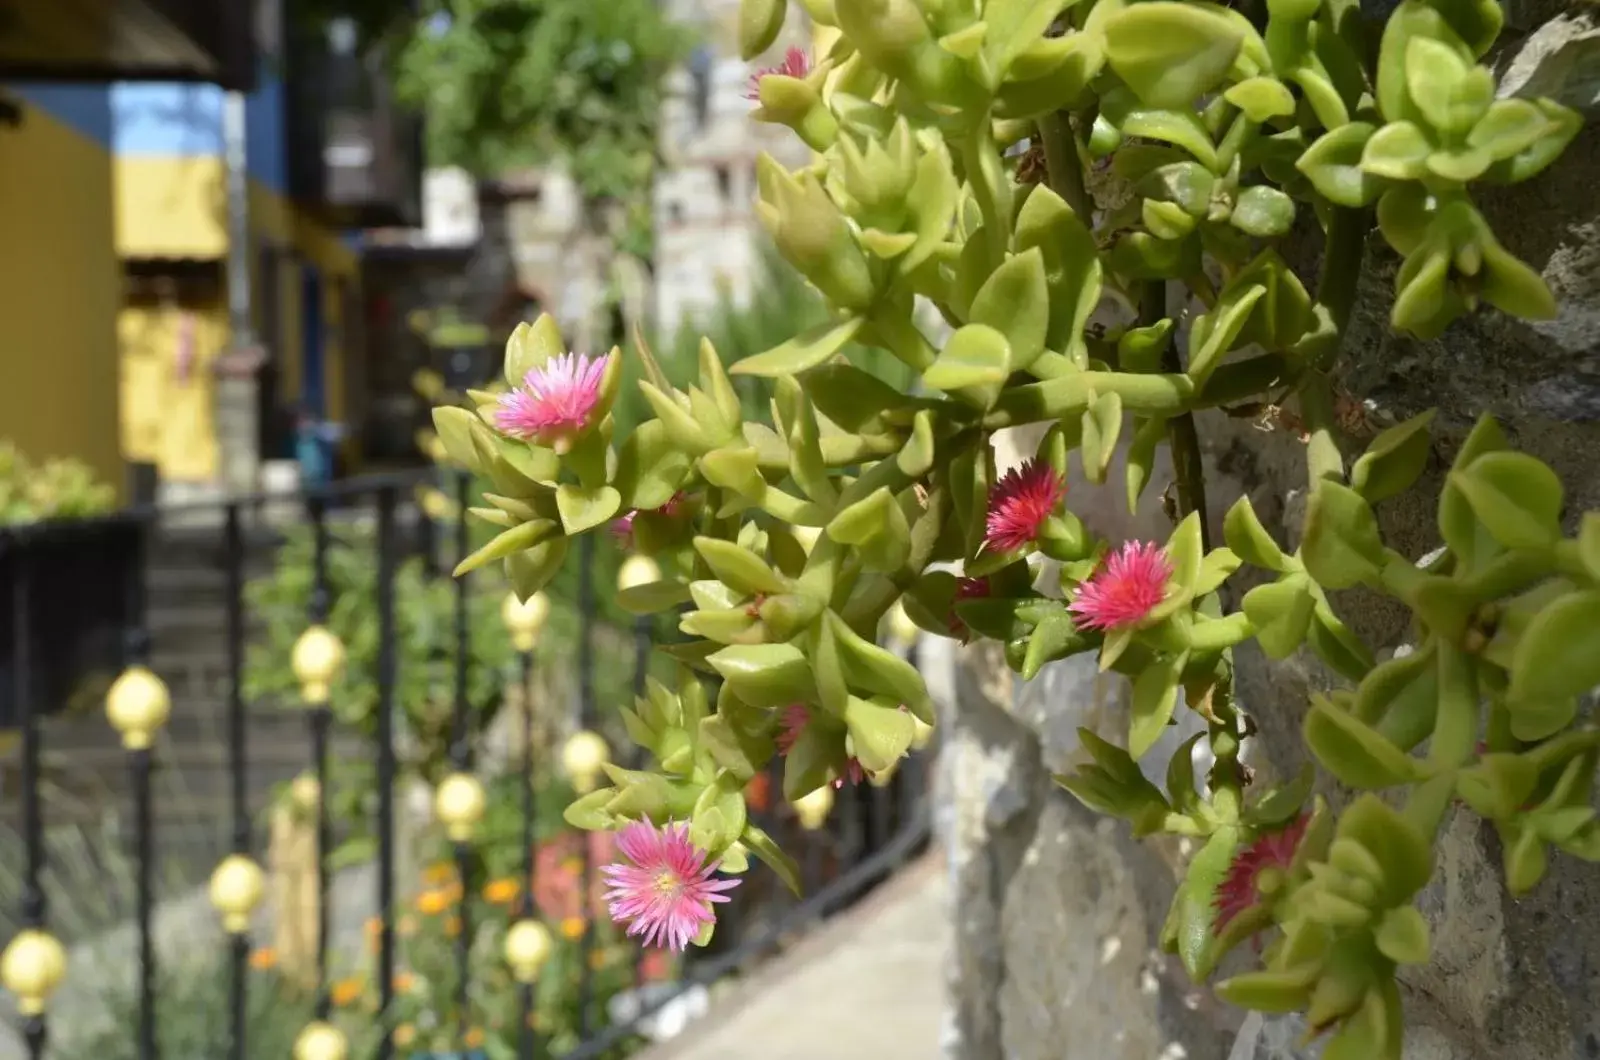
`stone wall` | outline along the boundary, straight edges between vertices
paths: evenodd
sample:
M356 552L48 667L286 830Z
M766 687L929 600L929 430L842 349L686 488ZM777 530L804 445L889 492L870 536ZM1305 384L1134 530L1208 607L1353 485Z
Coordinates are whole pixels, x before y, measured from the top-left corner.
M1170 838L1135 842L1124 824L1099 818L1054 785L1049 776L1084 759L1074 731L1080 724L1125 743L1127 688L1083 658L1054 663L1031 684L1012 679L992 648L967 649L942 764L958 930L951 978L953 1013L947 1060L1280 1060L1316 1056L1296 1018L1250 1016L1222 1005L1156 948L1156 939L1189 848ZM1600 131L1590 125L1552 169L1529 183L1480 197L1485 214L1507 248L1542 271L1563 305L1558 320L1529 325L1486 310L1429 344L1394 335L1386 327L1397 258L1374 237L1340 385L1364 405L1373 430L1432 406L1439 409L1433 456L1415 495L1386 501L1378 509L1388 544L1415 559L1439 546L1433 512L1441 475L1479 412L1498 416L1515 445L1552 464L1568 485L1569 515L1600 507L1600 196ZM1404 974L1407 1060L1540 1060L1600 1058L1600 868L1558 854L1535 892L1514 901L1503 888L1498 840L1476 817L1460 812L1445 822L1434 881L1419 901L1434 931L1434 960ZM1245 493L1279 540L1293 548L1304 507L1303 448L1294 436L1214 413L1200 418L1208 463L1208 509L1213 529L1237 497ZM1550 94L1593 116L1600 93L1600 36L1592 16L1532 3L1517 9L1497 68L1507 72L1507 90ZM1245 750L1261 784L1294 773L1305 759L1298 731L1309 691L1335 682L1308 654L1271 666L1254 650L1238 652L1240 699L1261 729ZM1102 534L1163 539L1171 528L1154 497L1171 475L1159 469L1143 511L1130 518L1121 501L1120 473L1113 468L1107 490L1073 481L1068 503ZM1334 596L1335 609L1384 657L1406 639L1406 614L1389 601L1354 591ZM1141 765L1157 779L1189 727L1172 731ZM1320 236L1311 234L1288 252L1303 276L1314 277ZM1001 441L1003 464L1031 451L1031 437ZM1242 575L1230 585L1229 607L1256 582ZM1349 797L1324 781L1319 790L1338 804Z

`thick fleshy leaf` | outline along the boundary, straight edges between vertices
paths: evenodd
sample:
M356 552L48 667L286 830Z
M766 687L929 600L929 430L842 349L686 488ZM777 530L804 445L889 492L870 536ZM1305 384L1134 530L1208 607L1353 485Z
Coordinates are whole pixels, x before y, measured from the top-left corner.
M1293 199L1278 189L1264 185L1256 185L1244 189L1239 196L1229 220L1231 224L1250 235L1262 238L1270 238L1284 235L1292 225L1296 214Z
M1363 170L1361 163L1365 146L1376 130L1372 125L1362 122L1350 122L1323 135L1304 152L1296 166L1318 192L1336 205L1358 207L1370 204L1385 189L1383 180Z
M1295 106L1294 97L1283 83L1271 77L1262 76L1247 79L1229 87L1223 95L1228 101L1241 109L1254 122L1265 123L1275 117L1286 117L1294 113Z
M1286 559L1281 549L1262 525L1248 497L1242 495L1229 510L1224 519L1224 537L1229 547L1246 562L1264 569L1278 571L1286 570Z
M1232 863L1242 837L1238 826L1226 825L1214 832L1191 862L1175 896L1172 917L1177 953L1191 979L1201 982L1209 975L1220 955L1214 943L1217 911L1216 892Z
M506 383L514 387L522 386L528 372L543 365L550 359L566 352L565 342L556 323L549 313L542 313L532 325L524 321L518 324L506 342L503 372Z
M794 895L801 895L802 889L798 864L784 852L768 834L752 823L747 822L740 842L753 854L776 873Z
M946 391L979 393L985 396L985 407L996 397L1012 369L1011 350L1004 334L994 328L978 323L963 327L950 336L935 362L923 374L923 382L933 388Z
M1206 4L1153 0L1128 7L1110 18L1105 25L1106 58L1114 71L1149 106L1161 108L1185 108L1221 82L1237 57L1245 37L1234 22Z
M690 600L689 588L682 583L674 581L656 581L622 588L617 595L617 603L625 610L634 615L656 614L676 607Z
M484 463L474 445L473 434L480 433L488 440L492 440L489 430L473 412L457 406L442 406L432 409L432 419L438 436L449 458L457 464L475 471L482 471Z
M1256 628L1256 638L1269 658L1283 659L1294 653L1304 641L1311 620L1315 602L1304 574L1294 573L1278 581L1258 586L1247 593L1241 602L1245 613Z
M1327 479L1318 484L1309 503L1301 554L1307 570L1318 583L1329 589L1348 588L1376 578L1385 560L1384 549L1372 510L1361 496L1350 489Z
M1536 320L1553 319L1557 314L1557 307L1552 293L1540 274L1492 240L1486 240L1483 245L1482 293L1485 300L1504 312L1523 319Z
M1460 491L1478 519L1500 544L1508 548L1548 548L1560 535L1560 516L1564 499L1563 487L1559 479L1549 467L1534 457L1518 452L1502 451L1484 454L1450 476L1451 485Z
M788 644L728 646L709 656L707 661L732 687L739 699L754 706L773 708L814 701L815 689L810 670L800 649Z
M1508 695L1511 700L1565 702L1587 693L1600 683L1600 591L1591 590L1559 596L1539 612L1524 632L1515 652Z
M1434 410L1428 410L1382 432L1353 465L1350 478L1350 486L1371 504L1401 493L1413 484L1424 468L1430 449L1429 427L1434 415Z
M845 508L828 524L827 533L833 540L859 548L864 569L882 573L897 573L910 555L910 527L903 510L887 488L881 488L862 500Z
M852 316L840 321L830 321L816 326L766 352L749 357L735 363L731 369L733 374L766 377L776 377L796 374L821 365L840 352L860 331L865 322L863 317Z
M1182 669L1187 660L1187 653L1164 657L1144 669L1134 681L1132 697L1129 751L1135 759L1142 757L1164 732L1173 715L1176 704Z
M1113 390L1097 397L1085 410L1082 421L1082 437L1080 454L1085 475L1091 482L1098 483L1103 481L1107 470L1116 453L1116 446L1124 418L1120 395Z
M711 568L717 579L734 591L744 596L785 592L785 584L763 559L748 549L729 541L697 535L694 541L695 549Z
M558 531L556 525L551 520L534 520L504 531L473 553L460 561L453 573L457 577L497 560L534 547Z
M1416 180L1424 174L1428 156L1434 149L1423 130L1411 122L1394 121L1378 129L1366 143L1361 158L1361 169L1375 176L1402 181Z
M1150 481L1158 448L1167 433L1167 423L1165 419L1153 418L1138 421L1126 455L1126 499L1130 513L1136 513L1141 495Z
M1412 101L1436 130L1447 136L1464 134L1471 130L1485 114L1494 97L1494 80L1487 69L1469 65L1452 45L1418 35L1410 39L1405 51L1405 72L1407 89Z
M1230 286L1219 299L1215 307L1195 322L1190 333L1187 373L1197 386L1201 387L1235 343L1257 304L1266 295L1266 287L1260 284Z
M1010 370L1024 370L1044 351L1051 312L1050 300L1044 258L1041 249L1033 248L1007 258L978 291L971 306L970 319L975 324L987 325L1004 335L1010 345Z
M1468 570L1488 559L1498 547L1474 515L1474 509L1463 492L1453 484L1454 475L1468 467L1483 454L1508 449L1508 442L1494 418L1485 414L1477 422L1457 453L1451 477L1447 478L1441 492L1438 510L1438 523L1441 535L1450 550Z
M1384 788L1410 782L1418 777L1417 764L1375 730L1321 697L1313 697L1313 705L1305 720L1304 735L1307 744L1320 763L1345 785L1360 789Z
M606 486L590 489L565 484L557 488L556 500L564 529L568 536L574 536L611 520L621 510L621 495L614 487Z
M787 12L787 0L740 0L738 15L738 39L741 58L749 62L773 45L781 31Z
M846 707L845 720L851 739L854 755L867 771L875 773L892 768L908 751L915 733L915 725L911 714L895 705L851 696Z
M511 554L505 560L506 570L514 592L523 603L546 586L559 570L565 559L569 540L564 536L550 536L529 549Z

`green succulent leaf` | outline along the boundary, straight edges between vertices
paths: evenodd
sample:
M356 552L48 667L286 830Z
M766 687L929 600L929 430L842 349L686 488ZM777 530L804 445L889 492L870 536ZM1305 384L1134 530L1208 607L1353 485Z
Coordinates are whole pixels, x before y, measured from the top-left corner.
M1418 779L1418 765L1379 732L1322 697L1315 697L1304 724L1304 737L1309 748L1326 769L1343 783L1358 789L1379 789L1406 783Z
M1134 759L1142 757L1162 735L1172 718L1177 700L1182 670L1187 661L1187 652L1164 657L1141 671L1134 681L1132 700L1129 751Z
M1429 427L1435 413L1429 410L1382 432L1353 465L1350 477L1350 486L1371 505L1409 489L1424 469L1430 449Z
M1315 600L1310 590L1308 577L1301 573L1292 573L1277 581L1259 586L1247 592L1242 602L1244 612L1256 629L1256 638L1269 658L1284 659L1294 653L1304 641L1313 615Z
M1104 26L1106 57L1113 70L1148 106L1160 108L1187 108L1200 96L1218 86L1238 57L1244 38L1237 24L1209 4L1153 0L1128 7L1109 18Z
M1376 579L1386 559L1375 516L1365 499L1352 489L1328 480L1318 482L1309 504L1301 555L1307 570L1318 583L1329 589L1347 588Z

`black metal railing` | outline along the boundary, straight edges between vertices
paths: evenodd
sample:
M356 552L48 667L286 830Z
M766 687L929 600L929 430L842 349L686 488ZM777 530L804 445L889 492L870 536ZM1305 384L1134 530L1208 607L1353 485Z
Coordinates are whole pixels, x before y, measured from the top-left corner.
M106 522L138 530L116 593L123 650L104 705L125 757L125 789L106 782L97 799L59 796L72 782L45 782L45 744L58 743L69 761L96 759L77 745L106 726L39 695L41 672L66 689L81 657L72 644L38 638L36 598L54 585L60 539L81 539L88 523L0 528L0 570L11 619L3 652L20 772L14 798L0 785L0 807L20 866L8 923L0 919L0 971L29 1060L45 1056L50 1005L71 1014L64 1031L92 1021L95 998L66 991L65 944L93 946L92 930L52 935L52 906L75 895L51 861L50 830L63 815L124 820L93 856L129 864L131 914L117 902L99 929L130 925L137 944L123 960L136 1026L123 1030L139 1060L190 1060L194 1045L171 1049L163 992L200 945L191 931L179 949L161 943L162 902L206 878L224 930L215 943L227 985L215 1001L223 1037L206 1056L281 1056L289 1039L296 1057L483 1057L481 1037L496 1032L520 1058L614 1058L649 1036L663 1010L692 1002L711 981L738 971L850 902L917 852L929 837L927 754L912 755L884 784L823 791L796 807L781 800L781 762L746 789L753 819L798 857L807 897L797 901L757 865L733 894L710 945L664 967L606 921L598 897L597 842L554 822L561 803L589 783L605 747L626 745L616 705L644 691L651 668L667 661L651 646L676 632L651 619L622 615L602 577L622 560L607 535L586 535L571 566L538 599L519 603L488 569L432 591L475 542L465 511L476 487L466 476L430 471L344 481L302 496L253 496L210 505L134 509ZM160 787L201 732L215 733L223 803L214 814L215 846L182 847L173 840L175 814L207 812L198 796L163 797ZM216 597L188 606L195 629L220 634L220 700L187 654L165 654L168 624L149 588L159 562L164 584L221 586ZM266 969L264 937L290 938L292 859L262 867L281 829L309 841L310 953ZM445 966L426 977L446 991L416 1000L415 916L425 912L450 942ZM340 977L350 926L338 920L358 882L372 943L354 977ZM268 719L302 711L301 763L264 753L284 729ZM447 882L418 885L409 876L418 846L438 843ZM253 695L250 675L263 661L293 670L294 681L272 696ZM433 819L420 825L405 818L407 784L433 788ZM278 577L294 534L309 538L309 569ZM263 601L304 600L298 630ZM373 570L369 590L340 590L350 570ZM444 624L438 657L413 652ZM260 1014L265 996L290 998L274 1017ZM438 728L437 761L416 750ZM294 1023L285 1039L264 1025L268 1017ZM339 785L370 773L352 802ZM254 588L274 576L288 598ZM64 1032L51 1056L76 1056ZM261 843L261 820L273 822L273 844ZM483 630L486 599L496 628Z

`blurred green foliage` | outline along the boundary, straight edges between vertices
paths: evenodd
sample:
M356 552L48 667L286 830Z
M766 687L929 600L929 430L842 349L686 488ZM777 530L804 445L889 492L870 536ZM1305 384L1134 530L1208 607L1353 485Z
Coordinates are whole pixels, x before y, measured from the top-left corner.
M113 487L96 479L94 471L78 459L58 458L32 462L11 441L0 442L0 525L18 524L44 519L84 517L104 513L114 506L116 498Z

